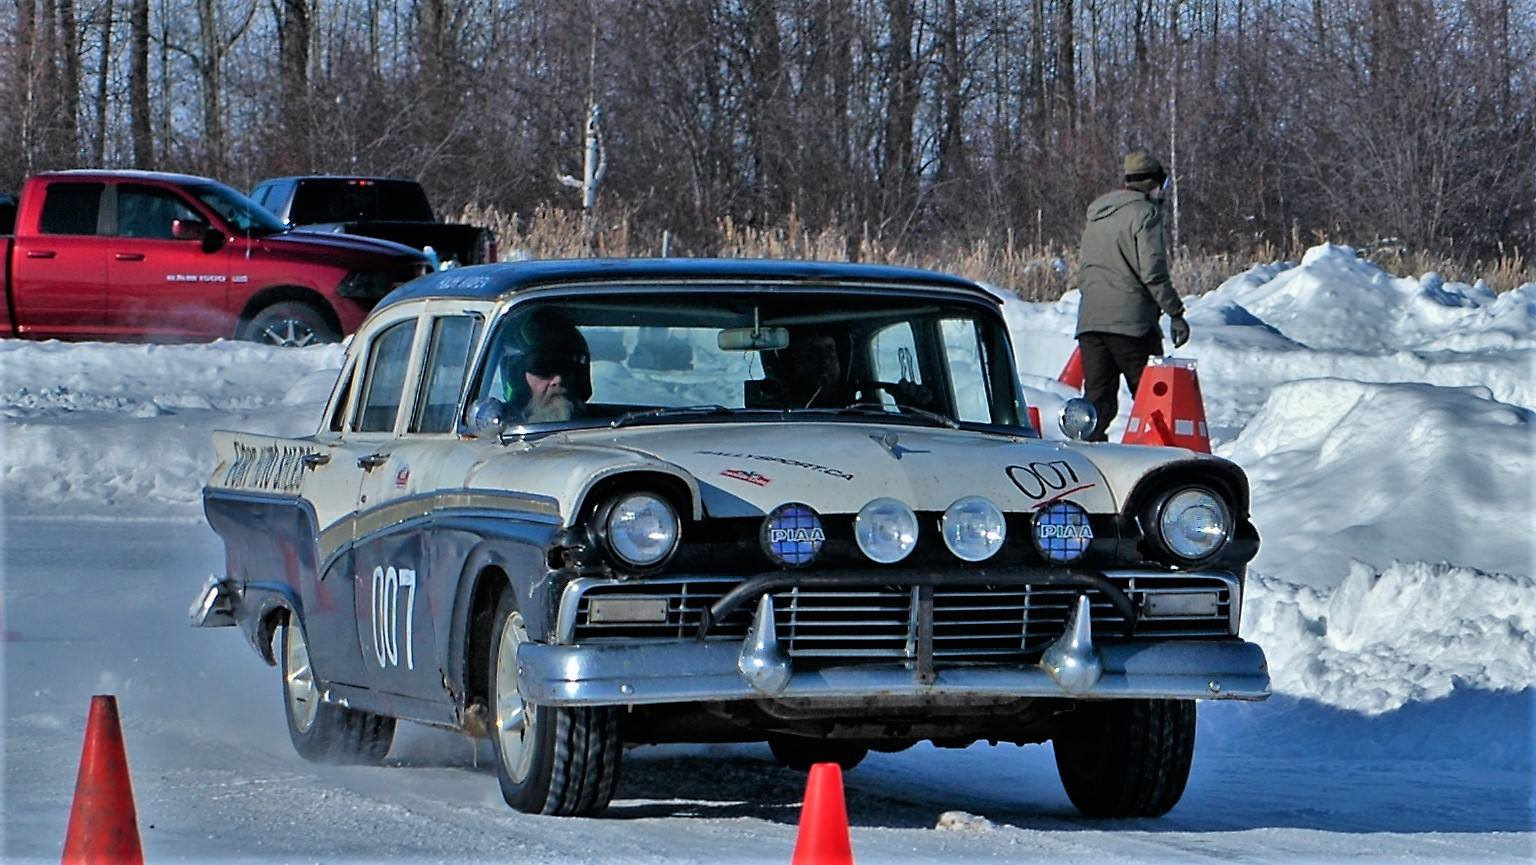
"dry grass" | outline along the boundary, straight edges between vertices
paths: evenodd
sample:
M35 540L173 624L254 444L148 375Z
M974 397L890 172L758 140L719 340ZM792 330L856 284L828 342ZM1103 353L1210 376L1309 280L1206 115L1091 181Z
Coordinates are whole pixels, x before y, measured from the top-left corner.
M531 258L646 257L663 255L664 246L671 255L708 255L733 258L799 259L882 263L942 270L1012 290L1028 301L1053 301L1075 285L1077 250L1017 242L1012 235L923 250L901 249L885 245L867 232L851 233L833 228L815 230L805 227L793 213L782 226L763 228L736 225L728 216L717 223L713 247L704 250L680 249L666 234L637 230L633 216L627 211L608 212L587 231L580 212L543 205L527 217L472 205L458 217L462 221L489 226L496 232L504 258L514 254ZM1495 260L1463 261L1425 251L1384 247L1359 252L1365 258L1397 276L1417 276L1433 271L1450 281L1472 283L1481 278L1497 293L1536 281L1536 265L1516 249ZM1295 231L1285 249L1266 242L1249 251L1174 255L1171 261L1172 280L1182 295L1201 294L1213 290L1227 279L1259 263L1299 261L1308 247L1324 241L1320 235L1306 240Z

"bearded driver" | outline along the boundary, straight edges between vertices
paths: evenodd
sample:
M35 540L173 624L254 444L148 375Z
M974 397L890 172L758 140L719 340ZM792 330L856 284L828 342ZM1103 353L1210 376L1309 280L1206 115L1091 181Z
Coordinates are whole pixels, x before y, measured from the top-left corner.
M513 420L524 423L539 423L567 421L581 416L591 395L590 358L587 343L576 327L558 313L550 310L537 310L513 327L513 342L501 360L505 402Z

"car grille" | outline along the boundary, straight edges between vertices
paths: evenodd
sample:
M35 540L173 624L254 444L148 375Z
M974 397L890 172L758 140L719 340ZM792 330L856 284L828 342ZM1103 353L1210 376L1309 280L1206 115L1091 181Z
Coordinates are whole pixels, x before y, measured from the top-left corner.
M1124 639L1125 618L1101 591L1051 585L937 585L933 591L933 656L938 662L1032 661L1062 632L1079 593L1089 595L1095 641ZM795 587L772 592L778 641L792 658L856 662L915 658L918 631L919 591L915 586ZM697 579L579 585L567 590L579 592L570 639L577 643L666 638L691 638L697 635L702 612L738 584L736 580ZM1111 579L1142 609L1148 592L1216 594L1214 614L1139 620L1136 632L1139 637L1210 637L1231 635L1233 584L1221 578L1183 574L1137 575ZM666 622L592 622L591 601L600 598L640 598L665 601ZM758 604L743 604L711 627L709 638L743 640Z

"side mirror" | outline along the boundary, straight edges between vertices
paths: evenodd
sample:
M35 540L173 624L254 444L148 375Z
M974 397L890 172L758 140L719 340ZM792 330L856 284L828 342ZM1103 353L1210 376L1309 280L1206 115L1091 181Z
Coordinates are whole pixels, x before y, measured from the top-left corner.
M504 402L494 398L486 397L475 401L469 409L467 420L468 432L477 437L483 437L499 435L505 424L506 416L506 406Z
M180 240L203 241L208 233L209 226L201 220L176 218L172 220L171 230L173 238Z
M1092 432L1098 421L1096 408L1088 400L1081 398L1073 398L1066 401L1060 412L1059 424L1062 431L1070 440L1081 441Z

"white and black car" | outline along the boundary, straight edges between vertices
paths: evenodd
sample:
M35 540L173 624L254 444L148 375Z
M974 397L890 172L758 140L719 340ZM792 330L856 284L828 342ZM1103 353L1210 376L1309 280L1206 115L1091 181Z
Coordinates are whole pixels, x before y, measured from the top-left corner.
M191 609L194 625L238 625L265 660L280 666L291 739L312 760L381 761L400 718L492 738L505 800L522 811L573 815L600 812L612 796L627 743L767 741L783 764L856 763L870 750L897 751L925 739L944 746L1051 741L1069 798L1090 816L1159 816L1181 797L1192 758L1196 699L1265 699L1270 684L1261 648L1238 637L1246 564L1258 550L1245 474L1232 462L1187 450L1044 440L1029 424L998 299L972 281L929 271L829 263L660 259L524 262L428 274L386 296L356 334L316 434L294 440L220 431L204 508L227 548L227 575L211 577ZM536 376L562 376L568 399L561 412L523 415ZM1063 429L1081 435L1093 422L1080 400L1063 412ZM820 369L790 358L812 342L821 350Z

